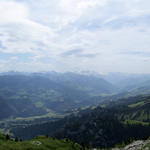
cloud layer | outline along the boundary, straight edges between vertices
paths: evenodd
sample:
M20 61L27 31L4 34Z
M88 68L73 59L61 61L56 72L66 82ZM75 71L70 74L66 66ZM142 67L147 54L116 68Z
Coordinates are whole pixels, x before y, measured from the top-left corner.
M147 0L134 0L130 1L114 0L40 0L32 1L34 0L0 0L0 71L16 70L19 71L48 71L52 70L59 71L73 71L86 70L95 71L100 73L115 72L146 73L150 73L149 69L150 63L150 12L149 8L150 2Z

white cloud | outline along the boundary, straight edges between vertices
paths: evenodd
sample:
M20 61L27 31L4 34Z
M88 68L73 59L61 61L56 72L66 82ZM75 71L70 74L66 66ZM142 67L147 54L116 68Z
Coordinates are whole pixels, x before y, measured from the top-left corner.
M29 15L30 12L25 4L19 3L13 1L3 2L0 1L0 21L1 19L0 25L0 29L2 35L4 35L0 37L1 43L4 45L5 49L1 49L1 51L5 52L14 53L23 53L30 52L37 53L38 49L44 49L49 46L54 46L55 44L50 41L51 39L55 37L55 33L50 29L52 28L43 25L37 22L30 20Z
M150 42L150 29L149 27L150 23L149 19L150 15L149 6L150 2L147 0L134 0L130 1L114 0L37 0L36 1L30 0L0 0L0 53L13 54L7 62L2 62L1 65L0 70L18 70L26 70L30 71L48 70L66 71L75 70L91 70L101 72L117 71L132 72L148 72L149 63L148 56L144 56L149 52ZM80 50L83 52L76 54L76 53L66 56L61 54L72 50ZM21 61L20 53L22 53L29 62ZM18 58L19 63L16 64L16 59L11 58ZM142 53L142 55L136 55L136 53Z
M0 23L3 24L3 23L5 24L6 23L17 22L24 21L22 20L27 19L29 14L28 15L28 10L26 6L24 5L26 4L15 3L17 2L9 1L7 2L2 0L1 2L0 0L0 18L1 22Z

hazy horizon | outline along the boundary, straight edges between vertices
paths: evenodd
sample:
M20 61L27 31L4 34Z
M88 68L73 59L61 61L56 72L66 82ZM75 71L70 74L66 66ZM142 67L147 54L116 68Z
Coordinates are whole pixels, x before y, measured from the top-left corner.
M0 73L12 73L10 72L14 73L12 72L17 73L47 73L51 72L62 73L74 73L81 74L79 73L84 74L84 73L87 74L99 74L103 75L114 74L124 74L133 75L131 74L135 75L133 74L138 75L150 75L149 71L148 73L144 73L144 72L142 73L138 72L140 73L121 72L100 72L89 70L68 70L64 71L56 70L34 70L36 71L32 70L34 71L30 70L13 70L9 69L11 70L0 71Z
M37 1L29 0L0 0L0 72L14 71L25 72L53 71L62 72L78 72L87 70L91 72L103 73L105 74L111 72L131 73L140 74L150 73L149 67L150 65L150 28L149 24L150 12L149 7L150 1L146 0L134 0L130 1L114 0L35 0Z

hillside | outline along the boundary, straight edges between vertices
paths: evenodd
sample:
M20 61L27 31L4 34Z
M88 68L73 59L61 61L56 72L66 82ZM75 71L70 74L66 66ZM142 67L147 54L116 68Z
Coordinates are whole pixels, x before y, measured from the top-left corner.
M110 83L112 83L116 88L116 92L120 93L127 92L130 96L134 96L142 94L149 94L150 92L150 75L148 74L136 74L120 73L110 73L106 75L104 75L101 77Z
M112 84L105 80L100 75L96 75L69 73L45 72L47 73L17 73L19 72L13 73L4 73L0 75L0 106L4 106L0 108L0 120L4 119L22 118L26 118L31 117L36 118L40 116L43 117L49 117L60 118L60 116L64 115L68 112L81 107L85 107L98 104L105 101L116 100L120 98L125 97L135 96L139 94L148 94L150 90L149 86L148 77L144 78L145 77L138 77L138 79L143 78L138 82L138 86L133 86L136 84L136 80L131 80L132 78L121 78L122 80L117 84L112 85ZM133 84L132 88L125 89L120 93L116 93L118 90L118 85L125 86L125 84L131 86L128 84ZM131 82L127 82L128 79ZM138 87L141 85L143 87ZM137 77L134 78L137 79Z
M82 74L80 74L69 72L64 73L48 72L50 73L42 74L37 74L49 78L51 80L58 82L56 83L61 83L70 87L74 87L81 90L82 91L87 91L90 95L94 96L92 95L109 94L115 92L115 86L106 80L101 77L101 75Z
M0 149L3 150L82 150L83 148L82 146L76 143L74 143L69 140L58 140L54 138L50 138L43 136L39 136L29 141L21 141L10 139L6 139L6 137L0 134ZM85 150L86 150L85 146L84 149Z
M16 138L17 139L11 139L7 137L9 136L5 136L1 134L0 135L0 149L2 150L6 149L4 150L101 150L98 148L88 148L85 146L84 145L82 146L69 140L70 139L57 140L56 138L52 138L44 136L39 136L31 140L27 141L22 141ZM150 148L150 140L148 139L146 140L140 140L132 142L131 144L125 145L125 143L120 144L122 145L118 145L114 148L108 150L149 150Z
M138 96L136 97L132 97L112 102L111 101L103 104L103 107L90 108L82 110L60 120L39 124L14 128L11 130L15 135L24 139L28 139L32 138L37 135L42 134L47 134L51 136L54 136L58 138L68 138L78 143L82 142L88 145L92 145L92 147L112 147L119 143L126 142L127 144L130 140L147 139L150 135L149 117L150 111L149 105L150 101L150 97L144 96Z
M31 117L45 115L50 114L50 116L56 116L56 114L64 114L66 111L95 104L91 99L91 95L97 93L101 94L105 93L109 93L113 86L106 81L100 78L89 76L73 74L51 74L53 73L47 74L42 74L30 74L26 75L22 74L8 74L0 76L0 120L8 118L25 117Z
M118 117L119 120L124 121L128 121L132 120L141 122L142 123L149 123L150 119L150 96L145 96L141 95L138 96L126 98L111 102L108 102L105 106L112 110L113 110L115 116Z

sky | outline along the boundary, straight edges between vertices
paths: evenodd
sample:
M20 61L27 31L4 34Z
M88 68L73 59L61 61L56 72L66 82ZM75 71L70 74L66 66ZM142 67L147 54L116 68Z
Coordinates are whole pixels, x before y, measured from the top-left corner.
M137 73L150 73L150 8L149 10L150 0L0 0L0 72L4 72L12 70L17 71L31 72L44 71L55 71L62 72L71 71L75 72L80 71L88 71L102 73L114 72Z

